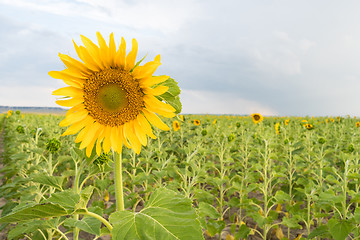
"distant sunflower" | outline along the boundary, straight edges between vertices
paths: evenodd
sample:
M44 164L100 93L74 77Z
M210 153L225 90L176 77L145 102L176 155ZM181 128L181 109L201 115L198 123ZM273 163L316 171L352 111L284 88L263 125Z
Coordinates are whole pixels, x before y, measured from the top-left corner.
M311 124L308 123L304 125L306 129L310 130L314 129L314 126Z
M173 130L176 131L180 130L180 123L179 122L175 120L174 122L173 120Z
M280 123L276 123L275 126L275 128L276 134L280 134Z
M251 114L252 119L255 124L260 123L262 120L263 122L263 116L259 113L253 113L255 114Z
M121 152L123 144L137 153L141 152L141 146L147 146L147 135L155 139L150 123L161 130L170 130L157 115L158 114L170 119L175 116L175 110L172 106L161 101L156 98L168 91L169 87L162 85L170 76L152 76L160 64L160 55L156 56L154 60L147 63L142 66L135 64L138 48L137 40L133 39L131 51L126 55L126 44L123 37L118 50L112 33L110 36L108 46L101 34L97 32L99 47L86 37L80 36L84 46L77 46L74 41L75 50L82 62L64 54L58 55L67 68L61 71L52 71L48 74L54 78L63 80L68 86L54 91L53 95L67 96L66 98L55 102L61 106L71 107L67 112L64 120L60 122L59 126L70 126L62 135L70 135L78 133L75 142L80 143L80 149L86 148L86 155L90 156L95 144L97 156L101 154L102 148L106 154L112 148L117 152Z
M200 120L196 119L195 119L193 123L197 126L201 125L200 124Z
M215 119L212 124L215 125L217 121L217 119Z
M357 128L360 127L360 122L356 122L356 124L355 124Z
M290 121L290 119L287 119L284 121L285 125L288 125Z
M12 110L8 110L7 115L10 116L14 113L13 112Z

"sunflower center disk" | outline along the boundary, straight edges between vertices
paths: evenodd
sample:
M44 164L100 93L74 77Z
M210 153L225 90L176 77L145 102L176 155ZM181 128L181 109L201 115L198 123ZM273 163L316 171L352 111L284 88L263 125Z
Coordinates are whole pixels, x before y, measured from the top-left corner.
M127 106L128 104L128 100L126 96L126 92L117 84L108 84L110 85L106 85L99 89L98 97L98 101L101 106L102 106L104 110L111 111L117 111Z
M260 116L258 115L254 115L254 118L256 121L260 119Z
M96 121L105 126L109 126L113 127L122 125L127 122L136 119L141 112L144 106L144 102L143 98L144 94L141 89L137 80L133 79L132 75L127 71L119 69L104 69L103 71L94 73L93 75L89 77L84 85L84 104L89 113L94 119Z

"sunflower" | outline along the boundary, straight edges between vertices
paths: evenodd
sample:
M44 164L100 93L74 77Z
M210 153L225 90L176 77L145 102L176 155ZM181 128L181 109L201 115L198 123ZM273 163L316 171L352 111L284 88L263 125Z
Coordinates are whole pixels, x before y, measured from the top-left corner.
M199 126L200 124L200 120L196 119L193 121L194 125Z
M356 124L355 124L357 128L360 127L360 122L356 122Z
M311 124L308 123L303 126L308 130L310 130L314 129L314 126Z
M180 130L180 123L179 122L175 120L174 122L173 120L173 130L176 131Z
M155 140L151 125L163 130L169 130L168 126L162 122L158 115L170 118L175 116L175 108L164 102L160 101L157 97L167 92L169 87L162 84L169 79L169 76L152 76L160 64L160 55L156 56L154 60L143 65L135 64L138 48L137 40L133 39L131 51L126 55L126 43L122 37L120 47L116 49L113 33L110 34L108 46L101 34L97 31L98 46L89 39L81 35L84 46L78 46L74 41L74 46L78 56L82 61L77 60L65 54L58 54L67 69L60 71L50 71L49 75L54 78L63 80L68 86L54 91L53 95L65 96L65 99L57 100L58 105L71 108L67 111L65 119L60 122L60 126L70 126L62 135L70 135L78 133L75 142L80 143L80 149L86 148L86 155L90 156L95 145L96 152L99 157L102 150L107 153L112 149L121 154L123 144L139 154L142 146L147 146L147 135Z
M10 116L14 113L13 112L12 110L8 110L7 115Z
M255 124L260 123L262 120L263 122L263 116L259 113L253 113L255 114L251 114L252 119Z
M212 124L215 125L217 121L217 119L215 119Z
M287 119L284 121L285 125L288 125L290 121L290 119Z
M280 123L276 123L275 126L275 128L276 134L280 134Z

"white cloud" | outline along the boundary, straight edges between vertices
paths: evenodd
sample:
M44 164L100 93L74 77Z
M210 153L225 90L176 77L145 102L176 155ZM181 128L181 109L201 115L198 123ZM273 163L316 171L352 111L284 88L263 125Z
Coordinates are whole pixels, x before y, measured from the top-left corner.
M182 102L183 108L183 113L187 114L191 113L206 114L243 114L260 113L264 115L277 115L277 111L261 103L244 99L232 93L209 91L192 90L186 89L182 89L180 97Z
M190 0L177 1L161 0L154 1L150 0L136 1L129 3L123 1L111 0L97 1L89 0L67 1L33 0L0 0L0 3L30 10L41 11L57 15L72 17L81 17L111 24L117 24L136 29L150 29L165 33L177 32L184 24L192 21L192 19L198 17L200 12L200 8L198 3Z

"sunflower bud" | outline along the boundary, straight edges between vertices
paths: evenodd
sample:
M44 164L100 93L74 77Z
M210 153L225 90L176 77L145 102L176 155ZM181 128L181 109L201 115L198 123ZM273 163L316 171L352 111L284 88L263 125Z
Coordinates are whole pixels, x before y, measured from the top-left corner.
M54 138L52 139L50 139L46 144L46 150L47 150L52 153L55 153L59 150L60 146L60 141Z
M16 131L21 134L24 134L25 132L24 127L20 125L18 127L17 125Z
M206 129L203 129L201 132L202 137L203 136L206 136L208 132Z
M103 165L108 163L110 159L109 156L111 154L102 153L99 157L94 160L94 164L95 164L100 167L103 166Z
M324 144L326 141L326 139L322 137L321 136L318 140L319 145L320 144Z
M231 142L235 140L235 135L234 134L230 134L228 137L228 141Z

